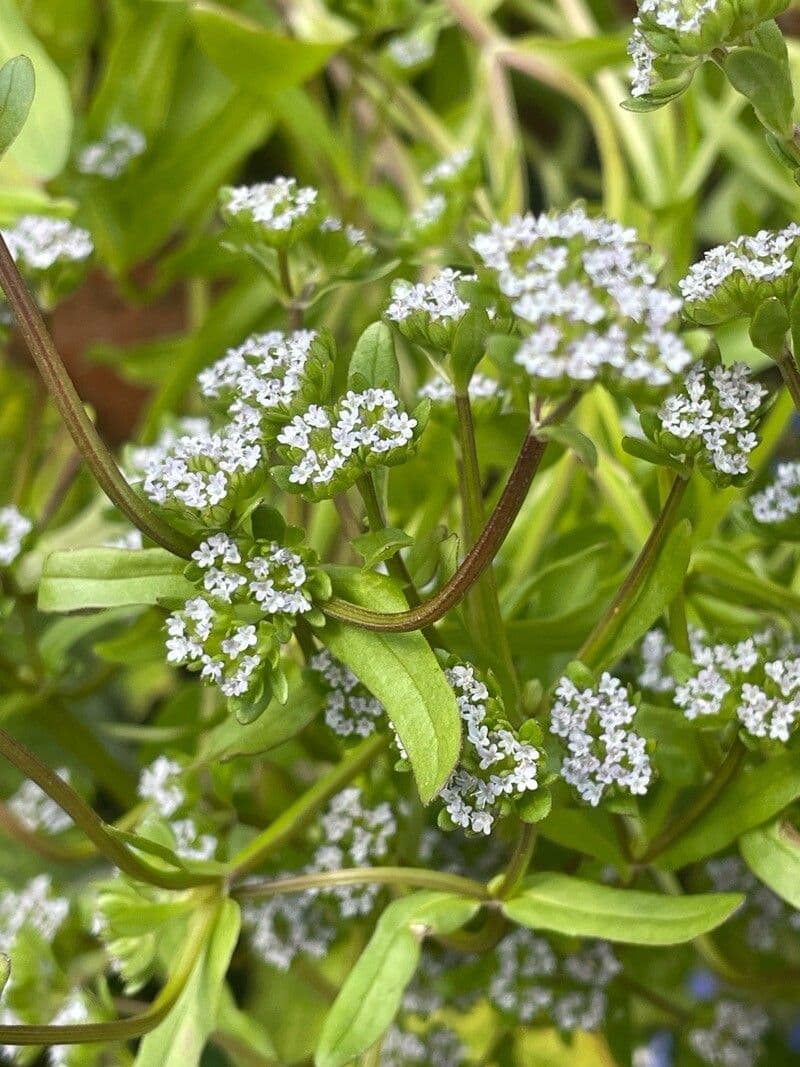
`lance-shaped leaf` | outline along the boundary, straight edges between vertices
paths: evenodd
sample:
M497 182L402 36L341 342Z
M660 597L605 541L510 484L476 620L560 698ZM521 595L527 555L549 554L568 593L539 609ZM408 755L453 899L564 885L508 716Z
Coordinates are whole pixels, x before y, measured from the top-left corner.
M424 891L395 901L385 909L369 942L346 980L326 1018L315 1057L316 1067L343 1067L374 1044L390 1025L399 1007L405 989L413 976L419 960L422 941L426 933L446 934L460 928L474 916L480 906L478 902L465 899L449 893Z
M22 130L33 102L35 90L35 75L33 65L27 56L20 55L11 59L0 68L0 157L4 154Z
M361 389L365 387L399 389L400 377L399 367L395 351L394 337L390 329L385 323L375 322L368 326L358 338L350 361L348 373L348 385L354 389Z
M461 724L455 696L438 661L421 633L380 633L329 620L317 635L336 657L347 665L383 705L398 734L410 761L421 798L425 804L432 799L448 778L458 758L461 742ZM336 594L353 603L387 613L401 611L408 607L394 582L383 576L343 567L332 567L328 569Z
M109 548L90 548L51 553L46 559L39 588L39 609L48 612L60 612L139 605L154 605L163 600L190 598L197 590L184 576L185 562L160 548L135 551Z
M748 866L756 876L779 896L795 908L800 910L800 836L791 824L776 821L768 826L751 832L742 837L739 843L740 852Z
M685 942L712 930L726 921L744 899L740 893L722 893L676 896L612 887L557 873L541 873L526 879L519 894L502 905L503 911L513 921L533 929L542 929L577 937L596 937L620 943L647 945L667 945Z

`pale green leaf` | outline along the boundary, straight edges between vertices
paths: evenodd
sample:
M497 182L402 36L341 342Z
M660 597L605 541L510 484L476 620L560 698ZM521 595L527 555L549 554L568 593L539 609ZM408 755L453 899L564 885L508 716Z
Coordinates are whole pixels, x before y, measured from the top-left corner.
M186 599L196 592L195 586L182 575L186 563L161 548L134 551L109 548L92 548L55 552L46 558L39 587L39 609L48 612L60 612L139 605L154 605L165 599Z

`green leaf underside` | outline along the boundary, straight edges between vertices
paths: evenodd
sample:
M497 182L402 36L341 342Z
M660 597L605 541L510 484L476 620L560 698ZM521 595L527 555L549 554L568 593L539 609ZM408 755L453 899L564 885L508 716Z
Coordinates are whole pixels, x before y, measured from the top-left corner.
M0 156L2 156L21 132L34 99L35 89L35 75L33 66L28 56L20 55L11 59L0 68Z
M460 928L476 914L480 904L450 894L439 892L419 892L393 902L383 912L371 938L342 987L325 1020L315 1058L316 1067L343 1067L377 1041L389 1026L399 1007L403 993L416 969L425 932L445 934Z
M739 842L740 852L748 866L759 879L794 908L800 909L800 837L792 826L776 821L768 826L744 835Z
M421 633L380 633L329 620L318 636L334 655L348 666L384 706L408 755L422 801L428 804L447 780L458 758L461 744L461 724L455 697L434 654ZM335 593L356 604L383 612L397 612L406 609L406 602L394 583L386 577L345 567L328 567Z
M182 575L186 563L161 548L134 551L108 548L90 548L51 553L45 561L39 591L39 609L46 612L60 612L139 605L154 605L165 599L186 599L196 592L195 586Z
M745 898L739 893L715 893L686 896L672 896L607 886L556 873L542 873L525 880L521 894L503 903L503 912L513 921L534 929L544 929L570 936L602 938L621 943L645 945L667 945L685 942L712 930L727 920Z
M721 851L744 834L771 819L800 796L800 753L787 753L777 757L736 779L725 791L715 805L678 841L658 858L657 865L667 869L677 869Z

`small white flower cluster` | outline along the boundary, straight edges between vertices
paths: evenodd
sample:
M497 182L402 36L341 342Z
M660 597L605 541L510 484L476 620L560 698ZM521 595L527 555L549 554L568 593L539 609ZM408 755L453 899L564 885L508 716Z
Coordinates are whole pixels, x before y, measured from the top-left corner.
M65 899L51 895L51 880L49 875L37 875L18 891L8 889L0 893L0 951L9 953L20 930L25 926L29 926L38 932L45 941L51 942L66 919L69 911L69 902Z
M674 647L663 630L655 629L648 632L642 640L638 650L638 658L636 666L636 680L639 687L654 693L667 693L675 690L675 680L667 669L666 662L668 656L674 651Z
M556 697L551 714L551 732L566 741L569 754L562 762L561 772L565 780L577 790L582 799L596 807L607 791L613 787L639 796L647 792L652 776L652 769L644 738L625 728L633 722L637 709L630 701L627 690L619 680L604 671L596 687L581 690L567 677L561 678L556 689Z
M223 191L223 213L234 218L242 217L254 224L266 235L287 235L300 224L313 219L319 196L318 191L314 187L300 186L295 178L278 177L270 182L246 186L232 187Z
M204 861L213 859L218 846L217 838L211 834L200 832L194 819L188 817L170 822L170 828L174 837L176 854L187 860Z
M344 223L338 216L328 215L321 222L319 228L321 233L341 233L351 248L360 252L362 256L370 256L375 254L376 248L369 240L365 231L351 224Z
M141 482L143 493L156 504L192 514L200 513L221 519L234 504L242 490L263 459L258 415L244 411L217 431L212 431L207 420L191 420L189 432L178 435L168 430L155 445L138 448L131 453L132 482Z
M419 398L428 399L435 403L447 403L453 401L455 394L454 386L440 371L435 377L421 387L418 392ZM502 393L498 381L480 372L474 374L470 380L468 388L468 394L472 402L493 399Z
M7 802L7 807L26 829L51 834L61 833L73 825L73 821L59 805L33 781L26 779ZM68 783L71 779L68 768L59 768L55 772L59 778Z
M495 971L489 984L489 997L494 1006L524 1024L530 1024L544 1014L561 1031L595 1031L604 1023L607 1010L607 987L622 968L608 943L601 941L590 942L575 954L560 959L548 940L521 926L504 938L497 947Z
M389 851L389 845L399 829L389 802L383 802L371 808L364 804L362 791L357 787L348 787L333 797L321 821L321 829L326 843L318 847L314 854L309 869L315 871L335 871L350 867L367 866L386 857ZM366 884L358 886L338 886L324 890L324 896L335 899L342 918L367 915L372 911L380 888L376 885Z
M675 688L674 702L690 720L733 713L747 732L756 738L787 742L800 717L800 648L792 643L787 644L777 633L766 631L734 644L709 644L693 641L692 658L698 673Z
M435 46L433 38L427 34L413 33L393 36L389 42L387 48L388 53L394 63L402 69L409 69L417 66L429 60L434 54Z
M317 900L309 893L276 896L265 901L246 905L242 913L243 921L248 930L250 943L255 954L265 962L281 971L287 971L297 956L304 955L319 959L326 955L335 937L336 931L334 925L327 920Z
M447 186L462 176L474 159L474 154L472 148L466 147L457 150L428 169L422 176L422 183L427 187Z
M183 774L183 768L178 762L160 754L148 767L143 769L140 775L137 791L140 798L151 803L162 817L168 819L182 807L186 800L186 795L184 787L180 780Z
M443 193L437 192L429 196L415 209L411 213L409 220L409 232L413 235L421 236L428 230L438 225L445 215L448 204L447 197Z
M21 271L42 272L57 265L80 263L86 260L92 255L94 248L91 236L87 230L75 226L65 220L41 215L25 215L18 219L13 228L1 231L11 254Z
M800 912L790 907L779 897L757 879L738 856L732 855L721 858L707 860L706 871L714 891L743 893L746 897L745 903L737 914L737 919L745 919L745 940L750 948L760 953L772 953L782 947L788 929L800 930Z
M0 566L10 566L20 554L24 539L32 529L32 524L30 520L19 512L17 508L11 505L0 507Z
M630 88L631 96L635 98L648 95L653 88L655 83L654 63L658 54L648 43L636 25L635 19L633 31L627 45L627 54L631 57L632 65L630 72L631 84Z
M417 1064L427 1067L460 1067L468 1062L467 1050L457 1033L450 1027L440 1023L428 1027L421 1033L414 1032L396 1025L392 1026L385 1035L381 1047L380 1067L412 1067Z
M530 330L513 359L541 383L551 382L561 388L585 386L601 379L632 388L663 389L690 364L692 356L678 334L681 299L656 285L656 276L635 231L601 217L590 217L580 204L564 213L516 216L505 224L497 223L473 239L472 246L485 266L494 273L500 292L511 301L513 311Z
M688 1043L697 1056L712 1067L754 1067L762 1055L762 1040L769 1028L769 1017L762 1007L724 999L715 1003L713 1022L709 1028L695 1027L688 1032Z
M167 662L177 666L185 666L199 670L202 678L218 686L226 697L239 697L247 693L251 687L256 672L263 662L262 655L247 652L259 645L259 628L252 624L238 624L227 615L216 611L206 598L198 597L188 600L182 610L171 614L167 620Z
M223 357L198 375L198 381L202 395L208 399L222 403L227 413L235 416L249 405L268 411L291 404L302 388L310 351L318 333L312 330L301 330L288 334L276 330L263 334L255 334L248 338L239 346L229 349Z
M427 322L442 323L457 323L469 309L469 305L459 294L456 287L459 280L471 280L470 276L464 275L461 271L445 268L437 273L427 284L423 282L415 284L402 280L396 283L393 289L393 299L386 312L387 317L399 325L415 314L421 313Z
M400 402L392 390L370 388L363 392L348 391L334 406L328 407L313 404L303 413L295 416L278 434L277 441L283 448L282 454L292 463L288 478L290 485L305 486L324 494L331 488L340 489L353 483L368 468L377 464L387 464L398 458L413 440L417 421L400 409Z
M366 738L374 732L385 713L382 703L373 696L346 665L333 658L327 650L322 650L311 658L309 665L329 688L325 698L325 721L329 728L341 738Z
M439 794L445 810L454 824L475 834L489 835L504 800L516 799L537 789L540 751L533 745L520 740L508 726L495 722L489 708L490 691L471 665L464 663L446 668L445 674L455 693L461 718L466 728L466 746L461 762Z
M708 366L698 362L685 376L680 392L668 396L659 410L658 415L663 433L657 442L673 453L699 457L700 466L725 477L743 476L748 473L748 458L759 442L754 429L767 392L763 386L749 379L749 370L745 364L737 363L729 367L720 365Z
M774 481L750 498L750 504L753 516L757 522L767 525L778 525L789 521L800 513L800 462L783 462L777 466L776 477Z
M800 247L800 225L792 223L780 231L761 231L753 236L741 236L727 244L714 247L706 252L702 260L692 266L687 274L679 283L689 313L703 321L717 321L755 310L754 301L765 295L786 295L780 286L776 288L775 283L782 280L791 284L794 280L794 262ZM763 284L768 282L768 293Z
M117 123L110 126L100 140L87 144L78 155L76 162L76 169L83 174L94 175L110 180L118 179L133 160L146 152L147 140L142 131L125 123Z

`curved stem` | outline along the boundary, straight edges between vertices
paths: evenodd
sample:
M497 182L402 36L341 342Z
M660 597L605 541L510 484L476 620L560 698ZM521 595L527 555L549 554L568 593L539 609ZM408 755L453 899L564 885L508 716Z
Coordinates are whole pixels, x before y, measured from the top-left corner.
M454 575L439 592L415 608L395 613L383 613L371 611L335 597L321 605L322 609L330 618L380 632L409 632L435 623L462 599L491 563L502 545L524 501L547 445L547 441L537 436L534 428L526 437L499 502L474 545L467 554ZM578 394L572 394L541 425L551 425L565 417L578 401Z
M386 523L378 496L373 475L369 472L358 480L358 488L364 502L367 521L370 530L374 532L386 529ZM390 574L403 590L409 603L413 607L418 605L420 601L414 582L399 551L386 560L386 565Z
M236 888L233 895L238 898L261 899L288 893L296 893L311 889L324 889L333 887L360 884L373 884L403 886L445 891L487 902L493 897L483 884L472 879L443 872L401 867L365 867L312 873L257 883L245 883Z
M127 482L109 449L102 440L88 415L55 347L40 312L15 263L0 233L0 284L14 313L16 323L32 357L77 447L103 491L121 512L150 539L176 555L188 558L195 547L191 539L165 522L136 492Z
M514 893L526 873L535 848L537 836L537 830L534 825L525 823L523 826L514 852L503 875L495 894L502 899L506 899Z
M221 877L215 874L196 874L186 870L169 871L154 867L140 858L117 838L106 824L69 785L39 760L35 755L4 731L0 729L0 755L36 784L67 813L106 858L123 872L138 880L167 889L185 889L220 883Z
M46 1046L105 1042L127 1040L141 1036L153 1030L172 1010L184 989L205 945L211 924L216 915L216 909L207 906L198 910L190 921L189 934L178 966L150 1007L138 1015L126 1019L109 1022L66 1025L0 1025L0 1043L10 1045L42 1045Z
M596 625L576 657L589 667L596 667L603 649L613 632L620 617L640 592L656 560L671 529L689 481L681 475L676 475L668 496L646 542L614 599Z
M343 760L324 775L269 826L235 856L231 862L229 876L236 878L254 869L268 856L307 825L327 800L372 762L388 743L387 735L375 734L354 748Z
M800 411L800 370L797 365L795 358L788 346L786 346L781 357L777 360L778 366L785 384L795 406L796 410Z

